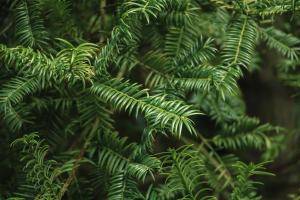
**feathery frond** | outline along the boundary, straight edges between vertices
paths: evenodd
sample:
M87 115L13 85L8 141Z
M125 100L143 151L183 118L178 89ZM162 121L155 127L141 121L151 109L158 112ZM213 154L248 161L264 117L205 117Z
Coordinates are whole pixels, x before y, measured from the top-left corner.
M267 135L268 134L274 132L278 132L280 128L276 127L273 127L269 124L264 124L260 125L260 121L255 118L243 117L237 120L239 121L230 124L225 126L221 131L221 133L214 137L213 141L216 145L227 148L231 148L235 149L248 147L252 147L258 149L268 149L271 144L271 142Z
M46 160L45 158L49 147L42 144L42 141L39 141L37 135L33 133L25 136L16 140L11 144L14 146L21 145L22 149L23 156L21 157L21 161L25 164L22 170L26 172L27 185L32 185L34 190L30 192L36 194L35 199L54 199L58 193L60 186L61 186L59 181L57 178L59 174L59 171L53 169L56 163L54 160Z
M36 0L18 0L16 4L16 36L18 40L23 46L28 47L33 47L41 49L47 45L49 38L48 39L48 34L45 29L41 15L42 14L40 8L40 2Z
M231 200L248 199L261 199L260 195L256 194L257 193L253 191L258 183L259 184L260 183L250 180L249 179L249 178L255 175L267 175L269 176L273 174L266 172L265 171L264 163L255 164L251 163L248 165L241 162L239 162L235 164L235 168L239 171L239 175L237 177L236 184L240 186L241 187L236 187L233 191L230 198Z
M124 200L205 200L228 199L235 200L262 199L266 191L256 187L260 182L271 183L269 179L256 179L255 175L267 175L261 161L284 157L284 162L269 168L282 170L289 179L290 164L298 155L288 147L289 141L297 142L294 132L262 122L259 118L249 117L246 106L253 103L248 98L249 81L263 79L273 80L275 76L296 89L300 87L299 62L299 45L298 32L300 4L295 0L141 0L100 1L40 0L4 0L0 6L0 48L0 157L0 182L0 199L19 200L60 200L64 199L85 200L101 199ZM276 50L282 55L269 62L273 55L263 49L263 41L268 48ZM295 96L289 103L290 109L297 104ZM272 65L278 70L269 78ZM246 163L253 159L260 164ZM290 126L298 121L287 121ZM251 114L259 114L251 108ZM247 73L257 73L251 77Z
M195 134L194 129L190 117L200 113L195 110L191 110L191 106L185 105L178 101L166 101L163 96L148 96L147 92L138 85L133 83L132 85L127 82L122 82L118 80L114 79L100 84L95 84L91 89L91 93L98 95L103 101L108 102L112 105L119 110L124 110L130 113L134 112L135 116L139 113L143 113L145 117L149 122L151 124L162 128L166 128L170 130L173 135L180 136L182 132L184 127L190 132L188 133Z
M269 48L275 49L284 56L292 60L296 60L298 59L300 40L294 36L283 32L274 28L269 28L267 29L260 29L260 33L262 38L266 43Z
M256 25L254 21L246 16L240 16L230 24L228 30L225 43L224 42L224 47L222 55L225 63L243 65L241 66L247 67L251 61L256 43L257 38L257 34Z

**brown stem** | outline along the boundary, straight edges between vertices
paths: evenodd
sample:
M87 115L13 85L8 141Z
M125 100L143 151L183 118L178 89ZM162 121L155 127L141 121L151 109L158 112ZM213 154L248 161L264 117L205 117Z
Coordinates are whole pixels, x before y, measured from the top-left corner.
M87 139L83 146L80 150L80 152L76 159L75 163L69 176L65 182L62 188L59 193L58 198L58 200L61 200L68 188L71 184L74 179L75 179L77 170L79 166L80 161L83 159L84 155L85 152L88 146L96 131L99 124L99 118L97 118L94 123L91 131L89 134ZM83 133L84 135L88 134L89 128L88 126Z
M127 67L126 65L123 65L120 69L116 77L117 79L121 79L124 75L126 73Z
M219 170L220 172L224 172L224 176L227 180L227 184L228 184L233 188L234 188L234 184L232 182L232 176L230 172L226 167L219 155L215 152L213 148L209 143L206 138L204 138L200 133L196 134L198 135L202 142L202 144L198 146L197 150L205 154L209 160L211 164L215 166L215 168ZM182 137L181 140L182 141L186 144L194 144L194 142L184 137ZM212 156L206 148L207 148L212 151L215 156L215 158ZM224 170L225 171L221 171L220 165L222 165Z

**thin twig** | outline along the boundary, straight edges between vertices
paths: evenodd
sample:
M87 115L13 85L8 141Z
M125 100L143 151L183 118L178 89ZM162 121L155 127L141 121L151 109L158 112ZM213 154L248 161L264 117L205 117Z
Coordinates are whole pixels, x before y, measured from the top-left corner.
M61 200L68 188L76 177L76 173L79 166L80 161L83 159L84 155L85 152L88 146L96 131L99 124L99 118L97 118L94 123L91 131L88 136L88 137L83 146L80 150L80 152L76 159L75 163L71 172L69 176L65 182L58 196L58 200ZM84 132L83 134L86 135L90 129L87 127Z

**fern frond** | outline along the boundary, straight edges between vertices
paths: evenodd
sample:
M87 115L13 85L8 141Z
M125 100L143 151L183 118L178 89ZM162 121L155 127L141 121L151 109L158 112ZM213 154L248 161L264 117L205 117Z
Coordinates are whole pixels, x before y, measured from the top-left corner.
M159 12L164 8L165 0L153 1L155 0L145 0L139 1L133 0L135 1L126 2L123 6L123 12L121 12L121 16L120 23L114 27L111 33L111 39L107 43L102 49L95 62L95 66L97 67L96 74L107 73L106 69L109 63L116 61L117 56L120 52L120 46L124 43L126 47L140 40L140 30L142 27L142 21L140 18L140 16L144 17L149 24L150 22L150 18L156 18ZM134 33L131 29L135 29Z
M201 64L206 64L213 59L217 50L212 44L213 43L213 39L209 38L208 39L204 41L204 40L201 36L201 38L195 41L194 42L193 46L191 46L188 50L184 50L176 59L175 63L179 65L196 66L200 65Z
M214 81L215 77L218 73L216 68L211 66L205 65L200 65L202 66L194 67L183 68L179 70L178 71L176 75L178 76L172 79L172 83L177 84L181 87L185 89L187 91L209 91L212 86L214 85Z
M150 18L152 17L156 18L158 14L164 7L164 1L166 0L157 0L159 1L151 0L142 0L140 1L134 0L132 1L126 2L127 10L124 15L126 16L131 15L136 13L141 14L143 15L148 23L150 22Z
M300 6L297 0L102 0L83 1L58 0L0 0L0 16L3 22L0 28L0 139L0 158L5 158L0 163L0 199L21 200L60 200L64 199L85 200L101 199L124 200L211 200L221 199L242 200L261 200L256 175L265 175L264 163L248 165L229 153L238 151L244 161L253 157L252 152L240 151L247 147L255 151L255 159L268 160L280 156L291 139L282 128L262 123L256 118L248 117L242 89L248 89L248 80L242 81L243 74L259 69L260 65L268 62L272 55L262 58L264 49L255 47L265 41L267 47L277 50L281 55L276 75L291 86L300 87L299 62L299 41L296 27L300 22L297 17ZM246 75L245 79L260 78ZM272 23L287 32L274 28ZM29 131L38 131L39 133L25 134ZM277 14L287 14L278 18ZM206 116L198 116L202 111ZM9 145L14 140L11 150ZM286 60L280 63L282 57ZM291 21L286 20L291 16Z
M251 61L256 43L257 36L257 32L255 22L245 16L241 16L232 22L229 27L227 33L222 54L223 59L225 63L243 65L241 66L247 67Z
M126 198L125 195L126 190L125 186L126 187L124 179L124 172L120 172L119 174L112 177L110 186L109 191L108 198L114 200L121 200Z
M159 161L156 157L147 155L139 155L141 156L137 156L134 160L136 161L129 164L127 170L128 175L129 175L138 179L136 180L140 180L145 181L146 176L149 175L154 179L154 177L153 173L159 169L160 169L160 159Z
M111 34L111 38L104 47L103 47L98 55L95 60L96 73L100 75L104 73L107 74L107 69L108 65L114 62L116 62L118 55L120 55L120 47L122 44L128 46L132 44L133 43L135 44L139 39L136 35L132 34L130 30L131 26L127 24L124 20L121 20L120 24L119 25L114 27ZM133 20L134 24L136 26L140 24L137 20Z
M260 31L261 37L266 43L269 48L275 49L284 56L292 60L297 60L298 58L300 47L300 40L294 36L290 34L287 34L277 29L273 28L269 28L265 29L261 28Z
M168 189L168 193L181 194L181 199L190 199L194 200L199 199L213 199L213 196L208 195L211 189L207 187L205 180L204 181L205 174L200 171L203 169L203 160L198 159L196 151L189 146L184 146L177 150L171 149L164 155L162 157L164 169L164 175L167 175L166 184ZM167 194L168 196L171 194Z
M257 6L256 7L249 9L249 14L253 15L257 15L262 17L266 17L270 16L279 15L286 13L294 13L294 12L299 10L300 8L299 6L294 4L293 1L287 0L282 1L278 0L273 0L271 1L262 1L258 3L260 4L253 4Z
M134 112L136 116L140 111L151 124L156 125L160 127L169 129L172 134L179 136L181 135L183 127L187 129L189 133L194 134L194 129L192 125L192 121L188 118L194 115L199 114L196 110L192 110L190 106L184 105L177 101L165 101L164 97L154 96L148 96L146 90L140 90L141 87L136 84L131 85L127 82L123 82L113 79L103 83L95 84L91 89L92 93L99 96L103 101L108 102L113 105L116 109L128 111L130 113Z
M0 106L5 108L8 106L12 106L17 104L21 102L24 98L26 96L31 95L39 90L39 82L34 78L30 78L28 79L20 77L16 77L3 85L1 90L0 91Z
M19 0L16 7L16 36L18 40L23 46L28 47L32 47L41 48L46 46L49 40L48 35L43 24L43 22L40 9L40 2L36 0L30 0L32 1L24 0Z
M158 51L149 51L139 59L138 60L139 65L144 68L148 71L149 69L149 72L145 81L145 85L150 87L151 88L152 88L166 82L169 82L174 72L174 67L172 66L171 59L170 59L164 54Z
M21 103L20 104L13 106L15 107L11 106L1 107L0 113L8 128L13 132L18 131L26 124L32 124L33 122L32 116L30 111L26 105L27 104Z
M255 175L273 175L270 173L265 172L265 166L264 168L265 163L261 163L257 164L250 163L249 165L246 164L241 162L237 162L234 166L238 171L239 175L238 173L236 180L236 184L240 186L235 188L234 189L230 198L231 200L250 199L261 199L260 195L258 195L254 192L256 185L260 183L258 182L250 180L249 179L249 178Z
M136 185L136 182L125 175L127 174L123 172L118 173L120 174L115 175L111 178L111 182L110 187L108 193L108 198L112 200L130 200L139 199L143 198L142 194L139 191Z
M68 36L77 37L79 36L79 32L78 29L75 24L74 19L72 15L72 4L70 0L42 0L44 1L40 1L40 4L41 12L46 14L45 18L47 19L47 30L53 37L54 38L67 38ZM67 21L69 23L64 23Z
M124 82L120 81L116 79L113 79L103 83L97 83L91 88L91 92L96 95L99 95L101 99L102 99L106 102L110 102L117 110L121 110L123 109L131 114L133 111L136 116L138 114L139 110L142 107L137 106L138 103L141 98L148 95L147 90L145 89L141 89L141 86L137 84L129 84L128 81ZM119 96L116 99L115 96Z
M217 70L216 71L214 78L215 81L213 82L215 87L219 93L220 93L223 98L224 100L225 98L225 97L234 94L232 95L236 95L238 92L238 87L237 83L238 77L239 79L242 74L242 73L241 69L238 66L234 65L229 65L225 66L218 66L219 69Z
M146 85L152 88L164 84L172 84L176 87L184 88L185 91L197 91L208 90L213 84L214 77L218 74L216 69L213 67L204 65L196 66L191 66L193 65L187 67L181 66L177 68L173 66L171 61L166 55L159 52L148 52L142 57L141 62L139 59L139 64L144 68L150 71L145 81L145 85ZM201 59L201 60L206 58L206 56L202 57L201 55L194 55L197 59ZM185 58L192 61L192 58ZM187 61L185 64L186 65L190 64Z
M233 165L237 162L238 158L232 155L228 155L220 157L220 160L212 158L214 156L210 156L214 153L210 152L209 153L208 155L199 155L203 161L203 166L202 173L204 174L209 186L213 188L216 193L222 194L222 192L229 188L234 188L235 186L233 182L234 177L235 175L235 171L232 166ZM200 150L199 153L203 154L203 150Z
M277 68L278 68L280 72L286 73L295 71L300 64L300 60L292 60L288 59L285 59L281 60L277 66Z
M273 127L269 124L263 124L261 125L259 120L255 118L243 117L232 124L225 125L222 131L222 133L215 136L213 140L215 144L222 147L236 149L248 147L252 147L260 150L269 148L271 141L267 135L272 132L278 132L280 128Z
M60 39L67 47L62 50L57 54L55 59L58 76L72 84L79 80L81 80L83 84L87 81L91 81L91 79L94 75L94 72L91 66L91 61L94 57L97 50L97 45L90 43L85 43L81 44L76 47L64 40Z
M107 148L103 147L99 155L98 165L102 168L104 168L107 172L111 174L115 174L118 172L126 169L128 164L129 164L129 159L123 156L114 150L110 148Z
M149 175L153 177L154 170L159 169L160 163L158 159L152 156L146 155L145 154L141 155L135 155L137 146L136 143L128 143L126 138L119 138L117 134L108 132L103 135L99 135L99 142L101 146L98 150L98 161L97 166L105 170L109 175L115 175L121 172L126 172L127 176L140 180L144 181L145 177Z
M192 19L196 17L197 15L197 11L200 9L191 1L187 1L174 0L170 1L166 1L165 3L165 7L166 9L159 13L159 19L165 22L168 26L173 26L171 25L178 27L191 23Z
M24 125L22 124L30 123L30 118L24 120L23 116L28 116L28 108L22 108L21 110L18 104L21 104L24 98L27 96L33 95L35 93L39 90L39 82L35 78L31 78L27 79L25 78L17 77L4 84L2 89L0 91L0 109L1 114L6 122L6 123L10 128L12 130L18 130Z
M112 112L107 109L103 102L97 100L93 98L88 94L84 93L86 94L82 96L77 103L78 109L80 116L79 115L79 120L83 127L87 127L94 122L97 118L100 119L100 124L99 128L103 129L105 131L109 131L114 130L113 123L114 125L114 121L112 118Z
M194 41L191 38L191 33L184 27L179 28L175 27L170 27L172 28L169 28L168 32L165 37L165 48L164 48L167 55L172 57L176 57L180 55L182 51L186 49L187 50L190 48L194 45Z
M242 100L240 96L236 95L229 95L225 97L225 99L218 97L218 93L214 92L210 92L209 94L205 94L199 95L200 102L199 103L200 109L204 111L212 120L216 121L216 123L221 125L229 123L245 115L245 105Z
M0 46L0 58L4 60L7 65L7 67L11 67L17 70L21 74L25 74L28 76L35 76L40 82L43 88L44 87L57 83L61 82L66 81L70 84L74 84L81 80L84 86L86 82L90 82L94 74L92 67L90 65L91 60L96 50L95 45L87 43L84 43L75 48L67 48L58 53L56 57L48 57L44 54L39 51L34 51L30 48L17 47L15 48L8 48L3 45Z
M59 171L54 171L54 166L56 162L52 160L46 160L45 157L48 150L48 146L42 144L42 141L38 141L38 136L34 133L25 136L16 140L12 144L12 146L21 145L22 147L22 153L24 154L20 161L25 163L23 170L26 172L26 177L28 184L32 184L34 187L34 193L37 193L35 198L40 199L55 199L61 186L57 178Z
M142 57L141 62L139 59L139 64L146 69L150 71L146 79L145 84L152 88L164 84L172 84L176 87L184 88L186 92L187 91L197 91L208 90L213 84L214 76L218 74L216 69L210 66L202 65L196 67L193 64L186 61L183 66L178 67L178 69L172 65L171 59L166 56L168 54L163 54L159 52L148 52ZM186 53L193 55L195 59L199 59L203 61L208 57L201 53L197 55L187 51ZM193 58L187 57L185 59L193 61ZM186 65L189 67L184 67Z

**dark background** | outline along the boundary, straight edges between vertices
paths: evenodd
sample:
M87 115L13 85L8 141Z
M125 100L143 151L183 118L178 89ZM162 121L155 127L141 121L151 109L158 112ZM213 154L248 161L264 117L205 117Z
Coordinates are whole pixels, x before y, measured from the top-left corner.
M260 118L262 122L277 125L288 128L288 130L292 132L292 136L289 140L284 151L280 155L269 167L269 171L277 175L276 176L264 178L265 185L261 187L263 193L265 198L271 200L279 200L288 199L287 194L296 192L298 190L300 183L299 175L300 175L299 133L298 129L299 127L299 96L294 88L289 87L279 80L275 68L276 62L279 56L274 52L264 52L264 48L260 51L265 53L262 56L261 69L245 76L240 82L244 100L245 101L248 115ZM255 157L255 153L250 153L251 157ZM287 135L286 137L291 137Z

